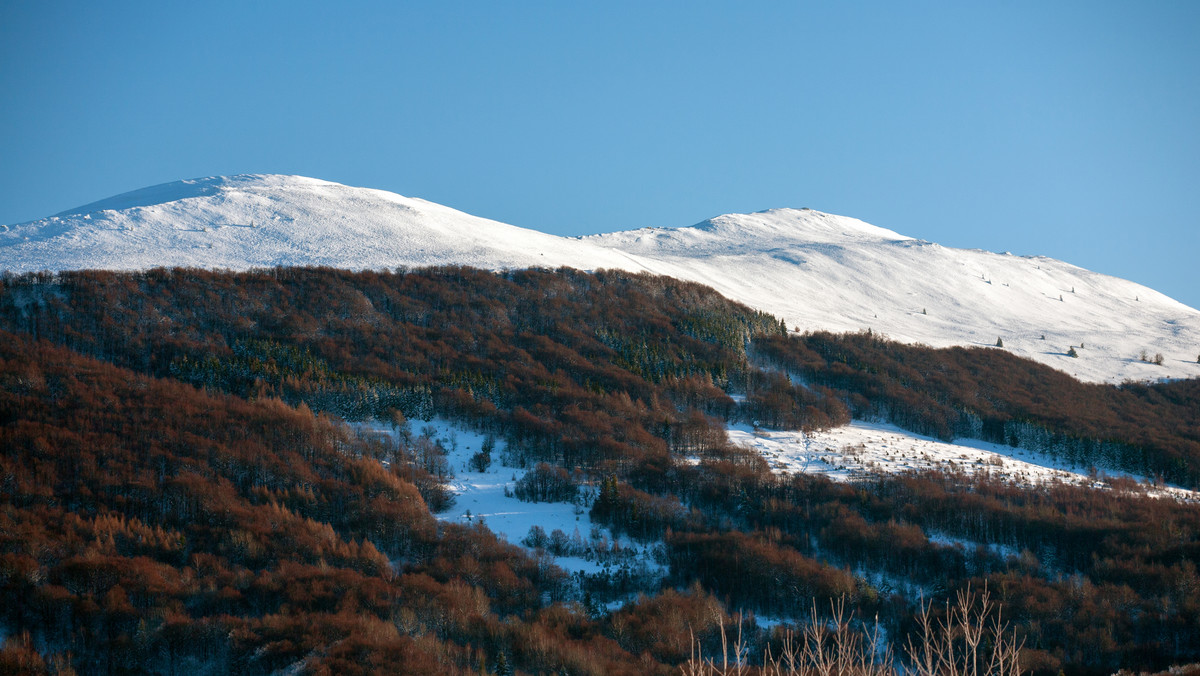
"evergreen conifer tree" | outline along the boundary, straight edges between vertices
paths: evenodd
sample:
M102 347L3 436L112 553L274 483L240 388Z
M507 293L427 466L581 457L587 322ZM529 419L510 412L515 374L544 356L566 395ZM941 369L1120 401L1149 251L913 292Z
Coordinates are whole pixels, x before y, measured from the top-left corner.
M496 674L499 676L510 676L512 673L512 668L509 664L505 653L502 650L498 655L496 661Z

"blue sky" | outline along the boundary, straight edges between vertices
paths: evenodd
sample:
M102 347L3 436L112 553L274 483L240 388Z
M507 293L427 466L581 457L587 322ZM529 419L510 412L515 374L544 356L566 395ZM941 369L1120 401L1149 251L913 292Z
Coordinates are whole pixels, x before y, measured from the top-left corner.
M645 2L108 2L13 1L0 4L0 223L23 222L132 189L183 178L252 172L300 174L416 196L524 227L571 235L647 226L684 226L721 213L804 206L847 215L943 245L1047 255L1151 286L1200 308L1200 3L1196 2Z

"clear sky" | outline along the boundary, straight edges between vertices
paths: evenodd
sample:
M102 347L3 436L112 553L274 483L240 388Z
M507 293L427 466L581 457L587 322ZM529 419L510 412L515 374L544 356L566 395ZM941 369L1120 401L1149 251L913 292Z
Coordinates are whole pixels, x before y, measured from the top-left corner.
M850 216L943 245L1050 256L1152 286L1197 308L1200 300L1200 2L772 2L245 2L122 2L11 0L0 3L0 224L22 222L140 187L184 178L237 173L299 174L420 197L521 226L568 236L646 226L685 226L721 213L804 206Z

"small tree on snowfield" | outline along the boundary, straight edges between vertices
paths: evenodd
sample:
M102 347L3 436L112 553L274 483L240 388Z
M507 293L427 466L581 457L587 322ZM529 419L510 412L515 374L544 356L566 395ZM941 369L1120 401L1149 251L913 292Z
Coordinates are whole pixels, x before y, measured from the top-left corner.
M1078 357L1078 354L1075 349L1073 345L1069 350L1067 354L1067 356L1072 357Z
M495 437L489 434L484 440L480 451L470 457L469 464L474 471L482 473L487 471L492 462L491 452L495 449Z
M540 463L515 483L514 490L515 496L520 500L530 502L566 502L573 498L578 492L578 487L564 468L552 466L546 463Z
M486 473L492 462L492 458L489 452L479 451L471 456L469 460L469 465L473 472Z
M998 337L995 346L1000 348L1005 347L1003 343L1002 338Z

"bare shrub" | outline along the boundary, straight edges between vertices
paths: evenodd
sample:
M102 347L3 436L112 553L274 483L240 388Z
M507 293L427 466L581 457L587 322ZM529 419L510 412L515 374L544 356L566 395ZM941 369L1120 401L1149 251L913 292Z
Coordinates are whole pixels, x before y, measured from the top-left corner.
M680 667L683 676L741 676L752 673L768 676L925 676L1020 676L1020 654L1023 644L1002 620L998 604L993 603L987 590L977 594L968 589L958 593L955 601L946 600L944 616L935 617L932 604L922 606L916 620L921 631L915 641L910 639L904 652L909 667L902 671L897 668L891 646L882 644L882 630L876 622L871 628L857 628L850 613L846 611L844 599L831 603L831 617L825 620L819 616L814 603L809 622L800 633L785 632L778 656L768 648L764 653L761 668L749 666L739 618L737 637L730 646L725 626L721 626L722 650L719 658L704 657L699 641L692 637L691 659Z
M990 594L986 589L977 596L969 589L958 592L956 602L945 601L945 617L934 619L931 605L923 605L917 618L921 633L920 640L915 644L910 640L906 652L917 676L1018 676L1020 672L1019 657L1023 644L1002 620L999 606L991 601Z

